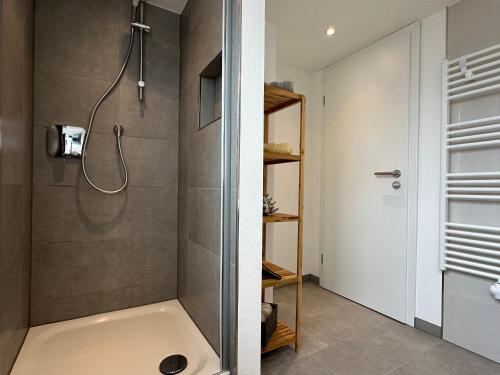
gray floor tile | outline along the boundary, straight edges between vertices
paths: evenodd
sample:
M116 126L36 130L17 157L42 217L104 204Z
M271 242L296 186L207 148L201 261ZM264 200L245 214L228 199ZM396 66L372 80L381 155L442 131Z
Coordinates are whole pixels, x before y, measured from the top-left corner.
M263 355L261 369L263 375L294 374L368 375L372 374L411 375L421 374L444 375L487 375L500 374L500 365L456 346L396 321L328 291L313 283L305 283L303 288L302 349L298 354L290 346ZM274 299L279 305L279 314L281 319L290 324L294 324L294 309L295 287L285 287L274 290Z

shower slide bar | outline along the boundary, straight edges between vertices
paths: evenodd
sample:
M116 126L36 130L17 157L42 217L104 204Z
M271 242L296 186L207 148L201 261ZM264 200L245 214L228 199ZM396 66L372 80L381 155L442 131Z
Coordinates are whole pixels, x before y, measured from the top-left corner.
M500 115L449 123L450 106L457 100L464 101L482 94L500 95L500 44L450 61L443 61L442 76L443 82L441 153L441 158L440 249L440 267L442 271L451 270L496 280L500 283L500 228L495 226L486 226L481 223L458 223L450 219L450 202L471 201L483 204L497 204L500 200L500 170L489 171L465 170L458 172L453 171L450 164L450 155L468 150L485 150L500 147Z

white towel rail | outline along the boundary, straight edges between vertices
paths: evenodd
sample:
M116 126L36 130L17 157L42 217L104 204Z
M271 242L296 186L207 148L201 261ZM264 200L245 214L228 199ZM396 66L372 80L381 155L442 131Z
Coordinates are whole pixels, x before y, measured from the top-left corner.
M484 249L479 248L470 246L458 245L459 244L446 243L446 247L447 249L451 249L462 250L468 253L470 252L477 253L485 255L500 256L500 251Z
M491 178L499 178L500 176L500 172L473 172L471 173L446 173L446 177L451 179L456 178L482 178L486 179Z
M474 74L479 71L483 70L500 65L500 60L497 60L490 63L487 63L482 65L478 67L470 67L468 70ZM463 77L463 73L461 72L456 72L458 73L450 74L448 77L449 80L459 77Z
M478 150L498 148L500 153L500 115L449 123L450 106L458 100L465 101L476 96L485 94L500 95L500 44L450 61L443 61L443 100L442 135L441 139L442 149L441 163L442 167L441 196L441 249L440 266L442 270L453 270L488 278L500 280L500 228L495 226L487 226L482 223L458 223L449 221L449 203L462 201L485 202L500 202L500 167L492 171L452 171L450 164L450 154L471 150ZM459 155L465 158L470 154L464 153Z
M474 185L500 185L500 180L496 179L491 179L493 180L448 180L447 183L449 185L469 185L467 186Z
M459 200L480 201L490 202L494 201L500 201L500 195L476 195L468 194L470 195L464 194L448 194L444 197L449 200Z
M445 224L447 225L445 226L453 228L467 229L473 231L493 232L500 233L500 228L493 227L480 225L463 224L455 223L451 223L449 222Z
M493 240L500 241L500 235L491 234L485 233L468 231L464 231L452 229L448 229L447 228L446 233L459 236L464 236Z
M482 132L489 132L493 131L500 130L500 124L494 124L492 125L486 125L469 128L463 129L453 130L448 132L448 135L451 136L467 134L482 134Z
M500 249L500 243L496 243L492 242L477 240L466 238L462 238L454 236L445 236L445 240L448 242L454 242L470 244L484 247L489 248L495 248Z
M468 259L476 260L481 262L486 263L500 264L500 259L491 258L474 255L470 254L452 251L447 250L446 253L447 255L456 256Z
M491 117L478 119L467 121L449 124L446 124L447 129L448 128L463 127L472 127L478 125L486 124L492 122L500 121L500 116L493 116L495 117Z

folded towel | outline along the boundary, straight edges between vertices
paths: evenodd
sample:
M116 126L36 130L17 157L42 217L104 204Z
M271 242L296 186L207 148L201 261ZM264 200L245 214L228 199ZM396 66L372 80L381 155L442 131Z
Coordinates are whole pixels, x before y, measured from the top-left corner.
M264 144L264 151L267 152L273 153L290 154L292 153L292 148L290 144L286 143L275 144L275 143Z
M261 308L261 322L265 322L271 315L273 311L273 308L271 304L267 303L262 303Z
M262 268L262 275L264 279L268 279L271 278L279 280L283 279L282 278L281 276L274 272L270 269L263 263Z

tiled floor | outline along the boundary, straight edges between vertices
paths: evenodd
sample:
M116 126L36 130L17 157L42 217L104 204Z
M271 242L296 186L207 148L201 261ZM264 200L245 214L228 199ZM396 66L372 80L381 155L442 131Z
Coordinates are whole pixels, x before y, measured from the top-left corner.
M262 375L292 374L325 375L370 375L374 374L409 375L489 375L500 375L500 365L432 336L402 324L323 289L315 284L305 282L303 291L302 350L298 354L288 347L264 355L262 363ZM293 325L294 287L286 287L275 290L274 297L279 306L279 318Z

